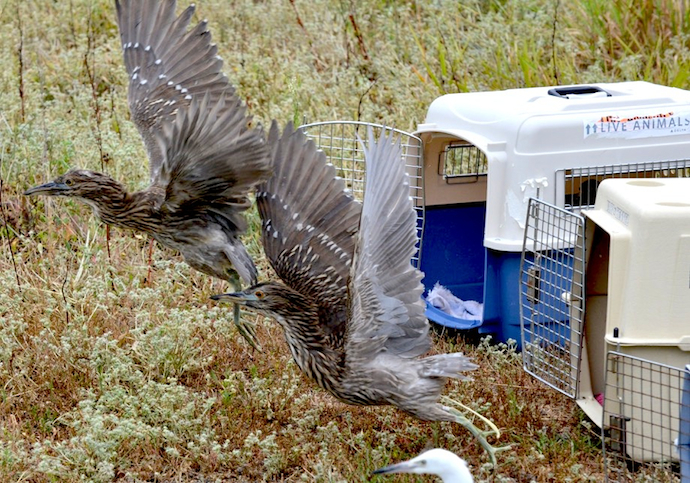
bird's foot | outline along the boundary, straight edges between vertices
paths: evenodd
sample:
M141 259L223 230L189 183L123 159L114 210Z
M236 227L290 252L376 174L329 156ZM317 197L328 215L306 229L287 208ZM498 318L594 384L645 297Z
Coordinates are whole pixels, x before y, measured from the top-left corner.
M262 351L261 347L256 336L256 327L254 323L241 320L241 308L239 304L234 304L233 309L233 321L239 332L250 345L256 350L260 352ZM235 292L239 292L242 290L242 286L239 275L236 271L230 270L229 276L229 281Z
M256 327L254 323L241 320L241 312L239 304L234 304L233 309L233 320L239 332L250 345L256 350L261 352L262 350L260 345L256 336Z
M442 396L442 403L453 405L462 409L481 419L489 428L489 430L482 430L475 425L466 415L454 408L446 406L446 410L456 418L456 422L460 424L472 433L489 455L492 465L496 467L496 453L502 451L511 449L510 445L495 447L490 444L487 440L487 436L495 436L497 440L500 436L500 430L492 421L475 411L459 402L445 396Z

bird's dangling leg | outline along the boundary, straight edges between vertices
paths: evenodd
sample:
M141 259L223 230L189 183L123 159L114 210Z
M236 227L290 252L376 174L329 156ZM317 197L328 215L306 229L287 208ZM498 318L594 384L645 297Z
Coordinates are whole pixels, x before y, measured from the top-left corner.
M149 237L148 260L148 268L146 280L148 286L152 285L151 284L152 270L152 256L154 243L154 239L151 237Z
M478 417L491 429L484 432L472 423L464 414L454 408L443 406L447 411L455 417L455 421L460 424L472 433L489 455L492 465L496 466L496 452L512 449L510 445L499 447L494 447L487 441L486 437L493 435L498 439L500 436L500 431L494 423L485 417L468 407L443 395L441 401L447 404L452 404L460 407Z
M262 351L256 335L256 331L255 326L252 322L242 321L241 318L240 304L233 304L233 321L240 333L255 350ZM242 285L237 271L231 270L229 281L235 292L238 292L242 290Z
M113 267L112 269L112 260L110 246L110 225L106 225L106 245L109 264L109 270L112 274ZM114 293L115 291L115 287L113 278L111 278L109 282L110 288Z

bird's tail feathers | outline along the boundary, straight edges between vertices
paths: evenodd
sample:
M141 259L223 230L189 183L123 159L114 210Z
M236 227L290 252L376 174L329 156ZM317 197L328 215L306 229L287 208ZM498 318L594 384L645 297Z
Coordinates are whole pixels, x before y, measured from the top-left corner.
M449 354L442 354L430 356L422 359L423 365L422 374L427 377L444 377L464 380L470 377L461 373L479 368L476 364L472 363L470 359L461 353L451 353Z
M244 283L250 286L256 284L258 280L258 274L257 269L243 244L238 240L233 240L231 244L225 250L226 255L230 260L234 268Z

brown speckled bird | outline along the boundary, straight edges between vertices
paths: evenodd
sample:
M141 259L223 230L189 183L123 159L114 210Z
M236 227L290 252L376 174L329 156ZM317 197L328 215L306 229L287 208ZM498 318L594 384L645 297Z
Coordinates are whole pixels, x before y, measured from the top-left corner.
M272 317L282 326L289 347L299 368L320 386L345 403L357 405L393 405L422 420L460 422L476 435L494 459L494 449L486 441L485 436L458 412L438 402L447 378L465 378L461 373L478 367L460 352L420 357L430 349L429 324L424 314L422 274L409 263L415 251L416 235L416 214L409 196L410 188L401 154L401 145L390 137L373 138L371 131L365 155L367 167L363 204L354 200L336 174L336 170L304 135L288 126L281 137L274 122L269 134L274 176L257 188L257 202L263 225L263 242L266 255L282 282L259 283L242 292L216 295L214 299L242 303L250 309Z
M124 61L129 78L128 100L132 119L141 134L149 157L150 185L144 190L132 193L108 175L86 170L74 169L48 183L27 190L25 194L75 197L89 204L104 223L147 233L161 244L181 252L188 264L197 270L230 282L236 290L240 290L240 278L247 284L257 283L257 269L239 238L247 226L242 212L250 206L249 191L271 174L269 153L262 129L249 127L250 119L235 90L221 70L222 64L205 21L187 30L195 6L189 6L176 18L176 0L120 0L116 4ZM240 323L239 310L236 306L235 321L244 337L254 345L255 337L251 325Z

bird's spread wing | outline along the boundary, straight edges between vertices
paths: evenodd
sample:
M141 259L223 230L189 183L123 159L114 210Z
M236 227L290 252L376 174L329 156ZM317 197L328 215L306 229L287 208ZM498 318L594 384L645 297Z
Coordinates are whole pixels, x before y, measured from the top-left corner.
M261 129L241 130L236 118L240 115L238 110L227 108L226 102L240 102L233 96L227 101L222 97L215 101L208 93L202 97L193 99L188 109L178 112L173 123L165 126L155 135L163 156L159 177L165 190L165 198L160 210L170 212L191 210L208 210L222 216L238 226L243 226L243 218L238 214L250 206L248 192L271 173L268 147Z
M190 31L186 31L194 11L194 4L185 9L179 17L175 17L176 0L116 0L119 27L125 65L130 79L128 99L132 118L142 136L149 156L151 183L160 185L159 174L165 156L155 138L161 124L172 120L179 110L187 110L193 99L208 96L207 109L215 109L223 98L222 109L237 110L238 114L227 119L238 125L228 126L228 131L239 131L246 128L248 120L245 113L246 109L235 96L235 90L221 71L223 61L218 57L216 46L211 43L211 35L204 20Z
M377 142L369 129L369 145L365 152L367 166L363 206L354 260L351 268L349 285L350 320L346 335L346 351L350 361L366 362L384 350L402 357L413 357L423 354L431 345L428 335L428 322L424 316L424 307L421 297L424 288L421 283L422 275L410 262L415 250L416 236L416 216L410 197L409 182L402 159L400 143L383 134Z
M331 322L335 325L343 323L346 312L347 279L354 251L354 236L358 227L361 205L346 191L344 182L336 176L336 167L327 163L326 156L300 131L287 126L282 135L274 121L269 134L269 144L272 150L272 160L273 176L257 188L257 204L262 221L263 244L266 255L277 274L285 284L312 300L325 310L332 310Z

